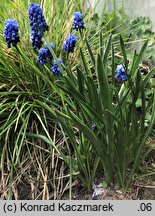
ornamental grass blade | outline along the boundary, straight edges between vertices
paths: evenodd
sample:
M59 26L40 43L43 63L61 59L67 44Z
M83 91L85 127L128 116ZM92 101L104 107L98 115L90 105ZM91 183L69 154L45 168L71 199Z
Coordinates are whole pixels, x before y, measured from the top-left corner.
M59 155L66 163L66 164L70 165L70 159L67 155L66 157L63 152L59 149L57 147L52 140L43 135L31 133L29 131L28 133L27 131L26 136L31 137L38 139L40 139L46 143L51 147L56 150L56 151ZM73 162L74 164L74 161Z
M15 154L13 156L13 161L15 167L18 163L19 160L20 162L20 156L24 141L26 137L26 133L29 122L30 117L32 110L32 106L29 112L24 120L19 132L18 131L18 135L15 143L14 152Z

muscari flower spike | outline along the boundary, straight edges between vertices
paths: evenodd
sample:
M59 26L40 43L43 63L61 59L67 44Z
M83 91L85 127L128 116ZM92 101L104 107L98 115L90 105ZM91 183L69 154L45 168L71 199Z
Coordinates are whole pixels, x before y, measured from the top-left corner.
M73 29L77 31L81 29L82 29L86 28L84 26L83 17L84 15L79 12L75 12L74 14Z
M49 61L47 60L51 60L50 61L54 58L53 57L47 45L46 46L45 48L41 48L39 51L38 60L37 58L36 62L41 64L42 66ZM54 51L55 48L53 44L50 44L51 49L53 49Z
M44 32L49 30L49 26L47 24L43 14L42 10L39 5L34 3L30 3L28 11L29 15L31 30L31 42L34 49L40 49L43 43L42 41L42 37L44 33Z
M115 77L117 79L120 81L126 81L127 79L127 74L123 66L122 65L118 65L117 68L117 73Z
M56 61L54 61L54 63L51 69L51 70L53 73L54 74L58 76L62 76L62 73ZM57 59L62 66L62 62L63 63L61 59Z
M93 131L96 131L97 127L95 123L93 123L92 126L91 126Z
M6 41L8 49L9 47L10 49L11 45L13 46L17 46L17 43L20 42L20 39L18 34L19 28L17 24L17 22L18 21L14 20L8 19L10 20L5 20L4 24L6 25L4 29L4 37Z
M70 35L69 36L66 40L63 46L63 50L64 50L69 53L71 52L72 54L74 51L74 49L77 41L77 37L76 37L72 34Z

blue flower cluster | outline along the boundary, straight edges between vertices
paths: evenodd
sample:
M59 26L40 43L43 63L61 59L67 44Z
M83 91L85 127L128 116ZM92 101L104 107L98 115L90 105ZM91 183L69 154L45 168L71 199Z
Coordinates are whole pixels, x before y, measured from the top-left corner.
M53 60L53 57L48 46L47 47L47 44L45 48L41 48L43 43L42 39L44 32L49 30L49 26L47 24L45 19L41 8L38 4L32 3L30 3L28 11L29 15L31 31L31 42L34 49L39 49L38 57L36 61L36 62L41 64L42 66L48 62ZM10 48L12 44L12 46L16 46L19 41L20 43L20 39L18 34L19 28L17 24L16 20L6 20L5 23L4 36L7 43L7 47ZM68 54L74 52L77 40L77 39L76 35L70 34L64 43L63 48ZM80 29L84 29L83 15L79 12L75 12L74 15L73 29L77 30L76 31ZM54 74L58 76L62 76L62 72L57 63L58 62L62 65L62 61L59 57L58 61L55 61L54 62L52 68L51 66L51 70ZM53 44L50 44L52 50L56 49L55 48Z
M53 57L47 45L46 46L45 48L41 48L39 51L38 60L37 58L36 62L41 64L42 66L46 63L47 63L48 60L52 60L53 58ZM54 51L55 48L53 44L50 44L51 49L53 49Z
M43 43L42 41L42 37L45 31L48 31L49 28L44 17L42 10L39 5L34 3L30 3L29 9L28 10L30 22L31 30L31 42L34 49L40 49Z
M71 34L70 36L69 34L69 36L66 40L63 46L63 50L64 50L69 53L72 52L73 54L75 46L77 41L77 37L75 37L75 36Z
M54 61L54 63L51 69L51 70L53 73L54 74L58 76L62 76L62 73L56 61ZM62 60L61 59L57 59L60 64L62 65Z
M123 66L122 65L118 65L117 68L117 73L115 77L116 78L120 81L126 81L127 79L127 74Z
M13 46L17 46L17 43L21 41L20 40L18 33L19 28L17 24L16 20L12 20L8 19L10 20L5 20L4 24L6 25L4 29L4 37L6 41L8 49L9 48L11 47L11 43L12 45Z
M93 131L96 131L97 127L95 123L93 123L92 126Z
M73 29L77 31L81 29L84 29L83 14L82 14L79 12L75 12L74 14Z

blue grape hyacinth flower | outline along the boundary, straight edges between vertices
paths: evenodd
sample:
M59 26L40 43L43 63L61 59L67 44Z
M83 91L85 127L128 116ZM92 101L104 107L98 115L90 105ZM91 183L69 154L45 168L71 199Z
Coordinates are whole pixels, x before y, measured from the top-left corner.
M117 73L115 77L117 79L120 81L126 81L127 79L127 74L123 66L122 65L118 65L117 68Z
M75 12L74 14L73 29L77 31L81 29L82 29L86 28L84 26L83 17L84 15L79 12Z
M52 61L53 57L47 45L46 46L45 48L41 48L39 51L38 60L37 58L36 62L41 64L43 66L46 62L47 64L48 60ZM51 49L53 49L54 51L55 48L53 44L50 44Z
M11 44L13 46L17 46L17 43L20 42L19 33L18 35L19 28L17 24L17 21L15 20L7 19L9 20L5 20L4 24L6 25L4 29L4 37L6 41L8 49L9 48L11 48Z
M77 37L75 35L71 34L69 36L64 43L63 47L63 51L64 50L69 53L71 53L69 52L73 53L76 45L77 39Z
M56 61L54 61L54 63L51 69L51 70L53 73L54 74L58 76L62 76L62 73ZM62 63L62 59L58 58L60 59L57 59L62 66L63 61Z
M44 32L49 30L49 26L47 24L43 14L42 10L39 5L34 3L30 3L28 11L29 15L31 30L31 42L34 49L40 49L42 45L43 44L42 39Z
M92 130L95 131L96 131L97 127L95 123L93 123L92 126Z

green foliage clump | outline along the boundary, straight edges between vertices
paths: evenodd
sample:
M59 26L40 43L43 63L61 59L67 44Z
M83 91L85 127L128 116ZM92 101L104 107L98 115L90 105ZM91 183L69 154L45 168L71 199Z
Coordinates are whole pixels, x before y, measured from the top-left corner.
M16 49L7 49L2 31L0 37L0 86L0 139L2 140L0 156L1 162L1 177L5 182L3 186L4 198L11 198L15 196L14 187L19 188L21 181L27 181L31 187L38 186L41 191L38 196L32 193L32 198L61 198L66 190L69 189L71 198L72 187L77 177L87 189L91 190L93 183L99 172L104 177L107 187L117 183L126 193L134 180L141 165L144 146L153 128L155 117L154 111L155 107L154 93L153 89L147 94L150 83L150 79L154 73L153 67L146 76L142 76L139 66L147 49L148 41L145 42L138 54L130 50L130 59L128 53L128 38L122 32L123 38L117 31L117 21L116 13L112 15L112 20L107 15L104 22L94 15L88 10L84 16L85 28L72 30L73 14L76 10L82 12L83 1L62 1L37 1L41 5L49 27L49 32L44 35L43 42L52 58L42 66L36 62L39 51L33 49L30 42L30 29L27 11L28 7L28 1L6 1L0 8L3 12L0 27L4 28L3 20L10 17L16 19L19 25L20 42ZM63 51L63 44L70 33L74 33L77 38L76 49L72 49L73 53L67 53ZM126 78L121 80L117 80L116 69L118 65L122 65ZM53 71L61 73L61 77L51 73L51 65L54 61ZM51 48L50 43L54 43L55 49ZM6 172L9 176L6 181ZM9 8L12 10L3 10ZM124 24L122 21L122 30Z

